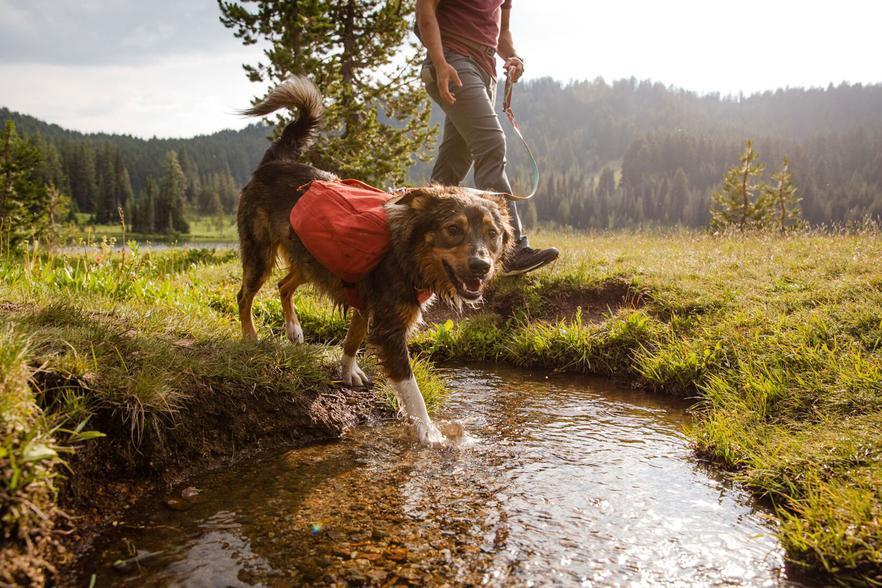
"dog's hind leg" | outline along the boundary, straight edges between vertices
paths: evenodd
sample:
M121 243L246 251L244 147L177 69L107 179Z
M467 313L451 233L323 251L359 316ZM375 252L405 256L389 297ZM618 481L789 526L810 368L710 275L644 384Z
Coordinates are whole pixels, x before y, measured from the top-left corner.
M356 359L356 355L366 335L368 326L368 322L361 312L354 310L346 337L343 344L343 354L341 362L341 373L344 383L351 386L364 386L370 384L370 380L357 364Z
M297 288L305 282L298 268L292 266L289 270L289 272L278 284L282 310L286 327L286 333L289 340L296 344L300 344L304 342L304 334L292 302L293 295Z
M243 281L237 296L239 315L243 336L247 340L256 341L257 335L253 321L252 308L254 298L272 272L275 251L270 247L261 247L253 242L242 241L241 246L241 254L243 266Z

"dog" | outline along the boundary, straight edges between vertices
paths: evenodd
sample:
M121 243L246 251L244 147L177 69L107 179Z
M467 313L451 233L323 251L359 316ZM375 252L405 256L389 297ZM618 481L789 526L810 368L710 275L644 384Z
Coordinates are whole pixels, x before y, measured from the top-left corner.
M432 186L408 190L385 204L392 244L377 266L355 286L365 309L353 312L343 346L341 369L344 384L361 387L371 383L359 366L355 357L367 335L368 346L375 350L405 414L414 422L419 440L425 444L441 444L445 439L430 419L411 367L407 341L427 306L436 298L461 309L463 304L478 304L514 238L504 197L493 194L479 196L457 187ZM282 107L297 111L297 116L270 146L241 194L237 218L243 277L237 300L244 339L257 340L252 314L253 299L272 272L278 258L288 271L278 284L287 335L293 343L303 343L304 334L291 300L300 285L310 282L345 310L347 299L342 281L318 263L291 229L289 215L311 180L336 181L335 175L298 161L300 154L314 142L321 119L323 97L309 79L296 76L272 90L263 101L242 112L248 116L266 116ZM420 291L434 294L422 304Z

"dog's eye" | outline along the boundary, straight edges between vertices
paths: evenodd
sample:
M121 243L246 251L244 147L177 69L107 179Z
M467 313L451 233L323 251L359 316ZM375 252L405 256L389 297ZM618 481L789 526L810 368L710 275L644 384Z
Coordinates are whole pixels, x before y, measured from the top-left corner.
M460 235L462 231L461 232L461 228L457 225L447 225L446 230L451 237L456 237Z
M489 238L491 239L495 239L498 237L499 233L496 229L491 229L488 233Z

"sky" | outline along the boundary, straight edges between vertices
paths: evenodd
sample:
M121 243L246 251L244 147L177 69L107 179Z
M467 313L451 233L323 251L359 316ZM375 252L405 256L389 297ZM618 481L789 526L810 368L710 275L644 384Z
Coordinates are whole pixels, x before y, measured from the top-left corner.
M266 89L245 79L242 63L255 63L263 57L259 47L245 47L219 22L216 0L0 0L0 104L70 129L122 133L143 137L184 137L241 127L251 122L234 114ZM842 83L882 83L882 37L877 30L882 18L882 3L875 0L841 0L837 3L793 0L606 0L513 0L512 29L517 48L526 61L526 79L549 76L562 81L603 78L609 81L632 76L703 93L746 94L783 87L818 86Z

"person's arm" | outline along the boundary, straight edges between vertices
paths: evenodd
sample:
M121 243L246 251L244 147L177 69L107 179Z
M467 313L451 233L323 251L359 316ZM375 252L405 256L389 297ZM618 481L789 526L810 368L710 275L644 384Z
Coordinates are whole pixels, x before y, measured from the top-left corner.
M510 18L511 8L501 10L501 20L499 40L497 46L497 52L505 61L504 69L513 82L517 82L523 73L524 69L524 62L516 53L510 28Z
M436 12L437 6L440 0L417 0L416 13L417 22L421 39L427 50L435 70L435 79L440 96L446 103L453 104L456 98L450 91L449 85L452 81L457 87L461 87L462 83L454 67L449 64L445 59L439 26L437 21Z

